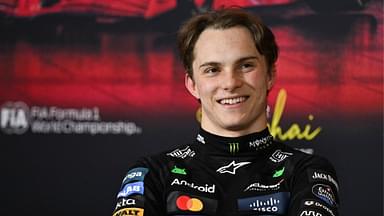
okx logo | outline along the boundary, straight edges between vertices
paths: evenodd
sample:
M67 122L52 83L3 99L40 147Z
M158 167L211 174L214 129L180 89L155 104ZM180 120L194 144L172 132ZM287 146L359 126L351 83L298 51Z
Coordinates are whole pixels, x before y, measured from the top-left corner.
M277 214L282 215L286 213L287 209L290 199L290 193L288 192L280 192L278 193L270 194L262 196L251 197L247 198L238 199L238 206L240 211L249 211L251 210L259 212L268 212Z
M29 127L29 109L25 103L21 102L9 102L2 105L1 109L0 122L0 126L2 131L7 134L21 134L25 132L26 132Z
M217 205L217 201L213 199L208 198L189 194L177 191L173 191L168 195L167 200L167 214L171 214L194 213L205 214L214 214L216 213Z

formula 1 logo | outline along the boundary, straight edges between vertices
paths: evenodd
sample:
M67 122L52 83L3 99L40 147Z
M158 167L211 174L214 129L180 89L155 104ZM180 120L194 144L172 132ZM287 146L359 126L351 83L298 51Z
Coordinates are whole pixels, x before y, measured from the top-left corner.
M1 106L0 125L1 130L5 133L8 134L22 134L26 132L28 130L29 126L29 109L27 105L25 103L21 102L7 102Z

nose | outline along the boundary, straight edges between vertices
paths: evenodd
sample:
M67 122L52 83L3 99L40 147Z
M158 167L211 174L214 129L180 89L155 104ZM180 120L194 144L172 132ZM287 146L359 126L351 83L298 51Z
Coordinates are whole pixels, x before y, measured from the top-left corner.
M223 75L221 82L222 88L227 91L232 91L240 87L241 87L242 83L243 83L242 78L236 71L232 70L229 70L221 74Z

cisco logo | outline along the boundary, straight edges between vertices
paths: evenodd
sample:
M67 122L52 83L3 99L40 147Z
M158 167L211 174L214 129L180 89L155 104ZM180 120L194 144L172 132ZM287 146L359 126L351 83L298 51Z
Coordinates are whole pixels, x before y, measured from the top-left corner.
M7 102L1 106L0 123L0 130L7 134L22 134L26 132L28 130L29 126L29 109L27 105L25 103L21 102Z

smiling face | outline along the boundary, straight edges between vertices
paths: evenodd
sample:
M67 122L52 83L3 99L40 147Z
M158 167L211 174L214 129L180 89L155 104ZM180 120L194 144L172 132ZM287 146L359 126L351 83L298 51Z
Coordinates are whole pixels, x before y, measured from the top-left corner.
M201 125L204 130L218 135L234 137L244 135L265 129L267 124L266 113L267 93L273 84L274 66L270 70L272 75L269 75L265 57L257 51L255 44L249 31L243 27L233 27L226 29L218 29L208 28L202 32L194 47L194 60L192 64L193 72L193 79L186 74L185 83L187 88L192 95L201 101L202 111Z

